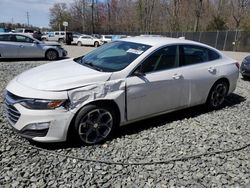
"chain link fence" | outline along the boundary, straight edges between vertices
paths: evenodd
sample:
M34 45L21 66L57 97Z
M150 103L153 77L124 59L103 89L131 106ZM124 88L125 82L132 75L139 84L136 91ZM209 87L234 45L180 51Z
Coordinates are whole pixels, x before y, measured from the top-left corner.
M181 37L185 37L185 39L196 41L207 44L216 48L220 50L227 51L235 51L246 52L250 52L250 31L241 31L235 30L237 31L227 31L207 32L170 32L150 33L154 35L159 35L176 38ZM135 33L120 33L118 34L135 35L139 35L143 33L137 32Z

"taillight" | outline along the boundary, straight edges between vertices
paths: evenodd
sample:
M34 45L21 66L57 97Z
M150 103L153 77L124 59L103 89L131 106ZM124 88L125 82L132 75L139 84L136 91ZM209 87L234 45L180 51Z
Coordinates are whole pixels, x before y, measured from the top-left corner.
M235 64L238 69L240 68L240 65L237 61Z

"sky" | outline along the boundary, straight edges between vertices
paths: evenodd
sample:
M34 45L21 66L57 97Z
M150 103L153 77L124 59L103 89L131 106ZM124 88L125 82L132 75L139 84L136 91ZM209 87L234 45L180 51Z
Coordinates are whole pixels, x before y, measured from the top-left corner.
M51 8L52 7L54 3L64 2L69 4L73 2L75 0L0 0L0 22L19 23L27 24L28 23L27 18L27 11L29 14L29 23L32 25L39 27L49 27L49 8Z

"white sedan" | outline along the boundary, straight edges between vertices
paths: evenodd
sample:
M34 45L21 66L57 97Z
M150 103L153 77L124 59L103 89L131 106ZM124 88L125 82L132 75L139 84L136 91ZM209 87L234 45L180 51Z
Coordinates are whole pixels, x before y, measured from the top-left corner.
M103 43L100 39L93 37L89 35L82 35L77 39L76 44L79 46L85 45L88 46L92 46L97 47L103 44Z
M23 73L12 80L6 88L5 107L6 116L12 128L25 137L40 142L52 142L65 141L69 135L76 135L82 144L94 144L102 142L109 138L118 126L127 124L161 114L205 103L211 109L221 109L225 97L235 90L239 72L239 65L236 61L225 56L217 50L206 45L188 40L157 37L136 37L128 38L112 42L100 47L86 55L79 58L65 60L39 66Z

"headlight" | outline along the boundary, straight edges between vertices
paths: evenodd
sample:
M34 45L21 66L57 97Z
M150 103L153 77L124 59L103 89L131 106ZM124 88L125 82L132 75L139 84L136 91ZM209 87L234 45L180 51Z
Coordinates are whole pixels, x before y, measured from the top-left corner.
M29 100L22 101L20 104L25 107L31 109L40 109L44 110L49 109L54 109L64 105L66 101L67 100L43 100L31 99L27 99Z

